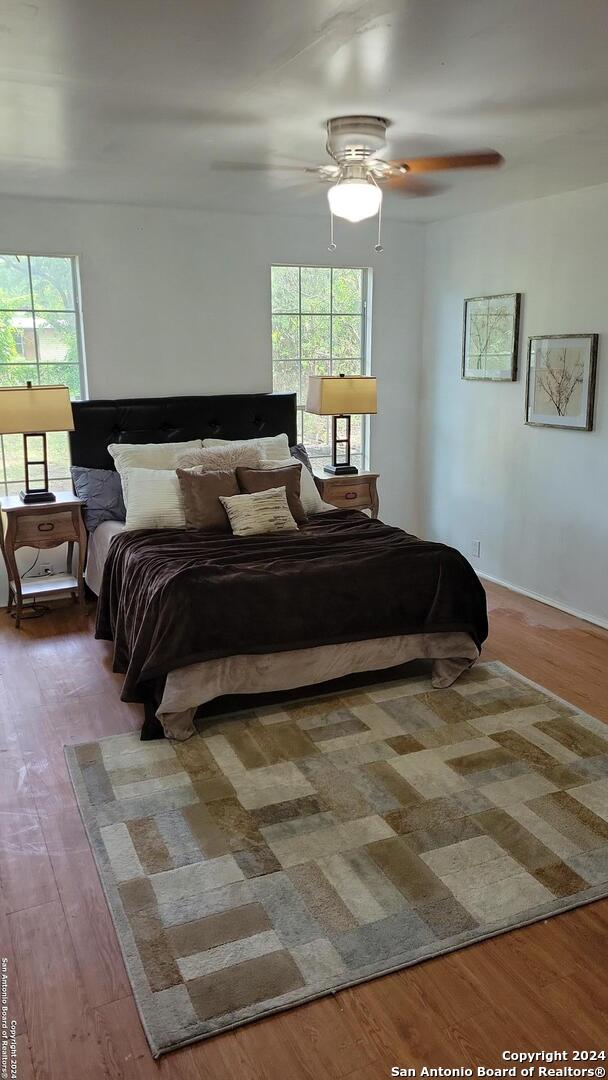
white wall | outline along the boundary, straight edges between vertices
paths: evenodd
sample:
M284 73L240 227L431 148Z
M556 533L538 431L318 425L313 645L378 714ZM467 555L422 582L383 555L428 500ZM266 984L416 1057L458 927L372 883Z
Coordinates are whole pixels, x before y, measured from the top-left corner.
M423 364L419 461L424 534L456 545L470 558L472 539L481 540L481 559L470 559L476 569L603 621L608 621L608 313L608 184L431 226L427 230ZM600 332L600 346L594 432L589 433L529 427L524 424L526 348L529 334ZM463 299L468 296L517 291L523 292L519 379L514 383L464 382L460 377Z
M328 218L214 214L204 212L8 199L0 199L0 251L79 255L80 261L89 397L147 396L173 394L270 391L271 387L270 306L270 267L272 263L355 265L373 266L373 317L372 364L379 381L379 416L372 421L371 464L381 475L381 506L384 519L414 531L418 528L415 465L418 376L421 344L422 271L424 241L423 226L385 221L383 255L374 255L374 223L337 227L338 250L332 259L327 250ZM5 595L5 579L0 580L0 603Z

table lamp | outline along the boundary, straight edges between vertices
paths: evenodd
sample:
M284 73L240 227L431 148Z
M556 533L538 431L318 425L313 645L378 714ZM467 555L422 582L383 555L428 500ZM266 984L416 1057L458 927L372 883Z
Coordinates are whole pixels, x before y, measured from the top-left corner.
M375 414L377 410L377 397L376 378L367 376L348 376L341 374L335 376L309 376L306 409L309 413L332 416L332 464L324 467L324 471L333 474L357 474L357 468L351 465L351 414ZM344 434L340 437L338 426L343 421Z
M33 503L55 501L55 495L48 490L48 463L46 434L50 431L70 431L74 429L69 390L67 386L40 386L29 383L24 387L9 387L0 389L0 434L23 434L25 466L25 490L20 492L20 498L25 503ZM32 479L31 470L38 467L43 469L43 486L40 486L40 479ZM31 439L41 439L41 451L32 450Z

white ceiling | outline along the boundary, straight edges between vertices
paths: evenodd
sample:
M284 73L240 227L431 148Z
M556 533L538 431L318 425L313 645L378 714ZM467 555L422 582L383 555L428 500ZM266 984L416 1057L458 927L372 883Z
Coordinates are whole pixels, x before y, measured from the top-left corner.
M143 0L2 0L0 7L0 193L259 212L314 213L325 211L325 187L295 173L233 172L216 166L220 162L315 164L325 161L323 122L328 116L360 112L385 116L391 121L389 155L400 156L494 147L507 159L502 170L437 176L446 189L430 198L411 199L387 193L385 214L406 219L429 220L608 181L608 0Z

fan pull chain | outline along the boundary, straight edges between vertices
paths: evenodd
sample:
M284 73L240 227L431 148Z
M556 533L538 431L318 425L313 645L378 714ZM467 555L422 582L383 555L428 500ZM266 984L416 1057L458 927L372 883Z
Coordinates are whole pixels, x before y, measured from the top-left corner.
M382 209L382 199L379 204L378 215L378 223L377 242L374 248L376 253L382 253L384 250L381 240ZM370 174L375 185L379 188L379 186L373 173Z
M334 240L334 216L332 211L330 209L330 242L328 246L328 251L333 252L336 250L337 246Z

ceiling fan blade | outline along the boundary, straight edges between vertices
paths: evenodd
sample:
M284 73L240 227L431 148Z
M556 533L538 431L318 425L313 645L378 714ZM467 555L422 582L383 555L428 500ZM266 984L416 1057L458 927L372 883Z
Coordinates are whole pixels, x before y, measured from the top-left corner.
M423 173L457 169L485 167L495 167L503 164L504 158L497 151L489 150L480 152L443 155L439 156L404 159L390 162L394 167L405 166L410 173Z
M382 183L382 188L408 197L425 197L435 195L442 192L446 189L446 185L436 183L414 176L409 173L403 173L389 178Z
M305 173L308 171L306 166L302 165L276 164L272 164L257 162L245 162L215 161L210 164L211 170L216 171L255 172L292 172Z

